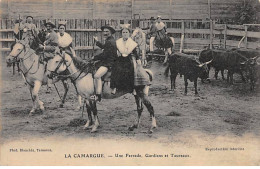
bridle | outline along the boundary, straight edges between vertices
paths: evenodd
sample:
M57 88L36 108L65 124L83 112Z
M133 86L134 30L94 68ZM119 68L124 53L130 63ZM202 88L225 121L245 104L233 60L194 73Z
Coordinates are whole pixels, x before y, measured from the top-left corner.
M11 55L9 55L15 59L12 60L17 60L17 59L22 52L25 51L26 48L24 44L21 43L19 44L23 45L23 49L15 56ZM21 62L23 62L29 58L35 53L33 51L28 57L24 58L19 58ZM25 76L32 68L35 62L35 59L32 64L29 68L25 73L20 69L24 75ZM28 51L23 55L26 56L30 51L31 50L26 50ZM33 73L31 74L35 74L37 71L37 70ZM39 68L39 65L38 66Z
M63 63L66 67L67 68L63 71L65 72L71 65L73 61L72 61L67 65L66 63L65 56L61 55L59 55L62 59L57 66L54 71L52 71L48 69L47 70L51 72L50 77L51 78L53 78L55 76L58 78L69 78L73 81L76 81L82 73L83 71L80 72L80 74L75 78L77 79L72 79L72 75L73 75L79 72L79 71L77 71L68 75L61 75L61 74L57 72Z

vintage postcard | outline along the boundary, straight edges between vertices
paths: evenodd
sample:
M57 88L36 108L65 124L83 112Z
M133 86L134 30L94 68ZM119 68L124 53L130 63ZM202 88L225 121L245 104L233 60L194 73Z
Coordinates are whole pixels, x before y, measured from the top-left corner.
M0 39L1 61L1 79L0 83L1 93L0 105L1 109L0 124L0 166L6 166L214 166L260 166L260 118L259 114L260 110L260 54L260 0L38 0L1 0Z

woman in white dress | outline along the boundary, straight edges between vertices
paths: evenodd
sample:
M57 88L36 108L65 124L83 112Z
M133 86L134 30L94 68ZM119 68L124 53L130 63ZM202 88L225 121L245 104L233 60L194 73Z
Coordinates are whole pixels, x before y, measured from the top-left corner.
M72 48L72 43L73 39L72 38L69 34L65 32L66 28L66 23L68 22L64 21L59 21L58 26L58 28L59 32L57 33L58 37L58 45L61 51L61 52L65 52L73 57L75 57L75 53L73 49Z

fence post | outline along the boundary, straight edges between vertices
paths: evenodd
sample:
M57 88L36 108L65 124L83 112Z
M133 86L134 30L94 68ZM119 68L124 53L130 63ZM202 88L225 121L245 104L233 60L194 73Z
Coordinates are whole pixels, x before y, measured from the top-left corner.
M226 49L226 45L227 35L227 24L225 24L224 27L224 49Z
M185 32L185 28L184 21L182 21L182 32L181 39L180 48L180 52L181 54L184 46Z
M214 48L212 47L213 41L213 22L210 18L210 49Z
M249 47L248 46L247 39L247 33L248 27L249 26L245 25L245 40L244 38L245 42L245 48Z

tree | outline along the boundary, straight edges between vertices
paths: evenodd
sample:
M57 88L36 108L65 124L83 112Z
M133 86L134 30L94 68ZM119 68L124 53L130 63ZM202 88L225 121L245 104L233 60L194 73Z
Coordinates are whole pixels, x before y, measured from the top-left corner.
M235 10L236 11L234 19L235 24L246 24L259 23L259 19L260 19L258 15L259 15L258 10L259 12L259 0L243 0L243 2L238 5L236 5Z

